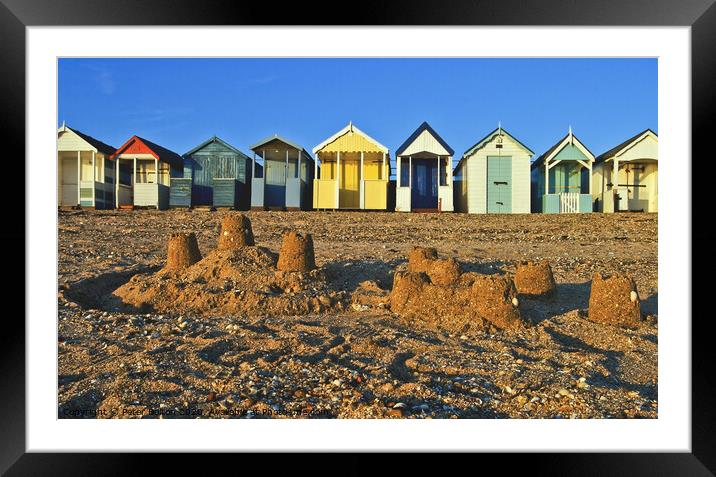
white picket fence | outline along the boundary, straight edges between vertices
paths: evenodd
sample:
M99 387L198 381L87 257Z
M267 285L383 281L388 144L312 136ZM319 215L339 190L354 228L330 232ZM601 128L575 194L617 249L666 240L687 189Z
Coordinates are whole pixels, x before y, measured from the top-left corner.
M560 193L560 213L578 213L579 211L580 193Z

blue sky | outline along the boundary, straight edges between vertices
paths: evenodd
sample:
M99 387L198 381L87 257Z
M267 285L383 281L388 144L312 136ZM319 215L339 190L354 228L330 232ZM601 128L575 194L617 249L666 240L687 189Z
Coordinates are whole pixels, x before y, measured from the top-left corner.
M503 127L536 153L535 159L565 134L569 126L596 156L645 128L657 131L657 59L649 59L219 59L59 59L58 126L64 120L68 125L117 147L135 133L182 154L215 134L248 154L250 145L276 132L309 150L347 124L348 120L389 148L392 154L422 121L428 121L456 152L455 158L501 123Z

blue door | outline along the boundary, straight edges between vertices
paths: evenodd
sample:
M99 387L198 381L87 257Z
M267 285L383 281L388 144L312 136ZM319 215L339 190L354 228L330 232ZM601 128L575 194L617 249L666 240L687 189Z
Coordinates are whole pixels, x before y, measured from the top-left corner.
M413 170L412 174L411 205L411 209L437 209L438 205L438 177L437 160L429 159L417 159L413 158L412 161Z

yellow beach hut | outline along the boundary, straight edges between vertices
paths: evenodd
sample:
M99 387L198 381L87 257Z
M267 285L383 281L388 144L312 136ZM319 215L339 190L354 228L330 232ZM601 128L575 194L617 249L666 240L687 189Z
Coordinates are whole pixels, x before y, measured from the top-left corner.
M313 205L315 209L351 209L386 210L390 174L389 149L354 126L352 122L313 149L315 160ZM319 160L321 164L319 175L318 166Z
M390 160L389 149L356 127L351 123L312 149L316 158L313 187L313 209L349 209L386 210L388 206L388 183L390 179ZM317 168L319 159L321 163L320 175Z
M646 129L597 157L595 161L592 177L592 192L596 211L603 212L635 211L652 212L657 212L658 194L658 136L651 129Z

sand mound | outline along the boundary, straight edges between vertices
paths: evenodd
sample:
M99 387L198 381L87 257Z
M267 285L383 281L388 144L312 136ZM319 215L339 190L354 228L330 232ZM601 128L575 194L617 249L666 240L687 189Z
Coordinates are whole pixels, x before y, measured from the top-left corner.
M254 237L250 220L243 214L231 214L223 218L218 245L218 249L232 249L254 245Z
M627 275L606 276L598 273L593 276L590 295L588 318L592 321L603 324L618 325L630 327L638 325L641 320L640 302L635 283L632 277Z
M534 262L529 261L520 263L517 267L514 279L514 283L519 294L534 296L542 296L551 294L555 290L556 285L550 265L547 261Z
M306 272L316 268L312 236L308 233L305 237L295 232L291 231L283 235L283 242L281 247L277 266L279 270L285 271Z
M393 288L390 294L390 310L401 317L419 325L456 332L463 332L469 330L482 330L486 328L516 329L523 325L518 306L517 292L512 280L508 277L494 275L483 275L473 272L461 273L459 266L454 259L438 259L435 249L416 247L410 254L408 272L400 271L395 273Z
M173 233L168 240L167 253L167 259L165 269L173 269L177 270L186 268L201 260L201 254L199 250L197 241L194 233Z

